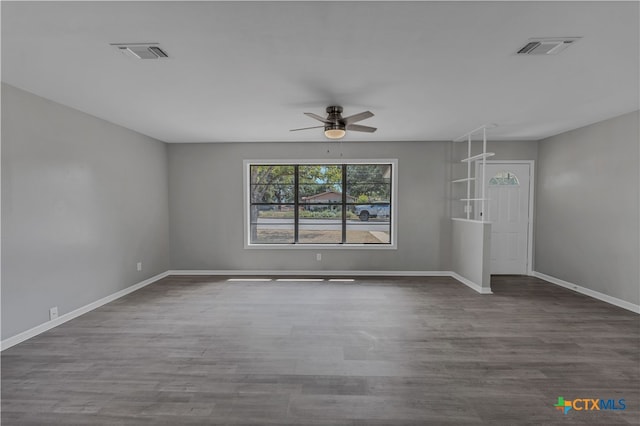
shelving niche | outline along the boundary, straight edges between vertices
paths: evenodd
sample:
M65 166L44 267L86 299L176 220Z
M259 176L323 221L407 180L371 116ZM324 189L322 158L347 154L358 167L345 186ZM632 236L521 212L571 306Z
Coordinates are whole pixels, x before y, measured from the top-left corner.
M466 184L466 195L461 198L457 198L453 201L464 203L463 212L466 220L472 220L472 213L474 204L479 206L480 216L478 220L485 223L486 220L482 213L485 211L485 203L490 200L486 196L485 172L487 159L495 155L493 152L487 152L487 130L496 126L494 125L483 125L453 140L453 144L467 142L467 156L459 161L466 164L466 177L451 180L451 184ZM481 182L476 182L476 177L471 175L476 172L473 168L473 163L479 160ZM472 143L482 143L480 154L472 154ZM476 189L473 185L477 185L481 196L477 198L478 191L474 190L474 194L472 196L472 188ZM482 133L482 141L473 140L474 137ZM452 194L457 192L453 189ZM456 218L454 213L452 218Z

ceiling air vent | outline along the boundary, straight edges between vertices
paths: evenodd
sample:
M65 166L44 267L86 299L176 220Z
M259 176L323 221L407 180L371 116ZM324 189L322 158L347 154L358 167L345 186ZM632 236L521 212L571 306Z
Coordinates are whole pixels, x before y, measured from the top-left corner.
M111 45L117 48L121 52L126 55L138 59L161 59L168 58L166 51L159 46L158 43L112 43Z
M566 37L562 38L535 38L529 39L527 43L517 51L517 55L553 55L559 53L580 39L580 37Z

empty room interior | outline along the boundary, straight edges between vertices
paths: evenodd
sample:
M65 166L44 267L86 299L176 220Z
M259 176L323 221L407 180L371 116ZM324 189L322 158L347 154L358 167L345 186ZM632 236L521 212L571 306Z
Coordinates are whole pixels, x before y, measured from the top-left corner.
M159 1L121 2L1 1L1 421L3 425L446 425L640 425L640 5L637 1L501 2Z

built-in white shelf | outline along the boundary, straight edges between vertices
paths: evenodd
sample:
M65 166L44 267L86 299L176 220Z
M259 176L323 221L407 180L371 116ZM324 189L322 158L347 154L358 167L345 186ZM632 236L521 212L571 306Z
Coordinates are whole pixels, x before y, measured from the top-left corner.
M462 178L464 179L459 179L451 181L451 183L458 183L463 182L474 181L477 179L473 178Z
M469 162L474 161L480 159L485 159L491 157L495 155L495 153L489 152L483 152L483 153L470 157L466 158L461 160L461 162Z
M453 142L467 142L467 157L459 161L467 164L467 177L454 180L450 183L466 183L466 197L458 200L465 203L464 210L466 214L466 220L471 220L472 202L479 202L479 206L475 206L474 209L478 209L483 222L484 220L483 215L485 208L485 202L490 201L486 196L485 192L486 188L485 176L486 164L486 159L495 155L493 152L487 152L487 137L486 130L490 128L496 127L495 123L490 125L484 125L465 134L460 137L453 140ZM471 148L473 135L482 132L482 153L473 156ZM472 177L472 162L479 160L476 168L480 168L477 174L479 182L474 184L475 186L476 196L480 195L480 198L472 198L472 182L476 181L476 177ZM478 188L478 183L482 183Z

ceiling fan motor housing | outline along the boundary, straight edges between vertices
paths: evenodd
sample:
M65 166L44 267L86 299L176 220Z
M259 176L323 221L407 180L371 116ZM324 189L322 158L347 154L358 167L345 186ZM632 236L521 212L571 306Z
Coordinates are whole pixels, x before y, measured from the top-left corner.
M328 115L326 120L336 125L342 122L342 118L341 114L343 110L344 109L340 106L330 106L326 108L326 111ZM344 129L344 124L343 127Z
M337 122L335 123L329 123L325 125L325 131L330 130L345 130L346 126L342 123Z
M343 112L343 108L340 106L329 106L326 108L326 112L329 114L335 114L339 115Z

